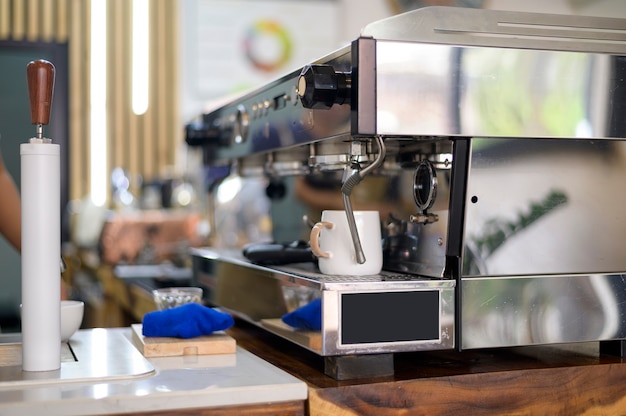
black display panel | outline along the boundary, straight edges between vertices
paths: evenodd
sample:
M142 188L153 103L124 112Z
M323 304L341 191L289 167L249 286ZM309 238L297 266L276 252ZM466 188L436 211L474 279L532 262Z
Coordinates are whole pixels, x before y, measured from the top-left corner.
M341 344L354 344L388 342L440 340L440 291L405 291L403 292L367 293L349 293L341 294Z

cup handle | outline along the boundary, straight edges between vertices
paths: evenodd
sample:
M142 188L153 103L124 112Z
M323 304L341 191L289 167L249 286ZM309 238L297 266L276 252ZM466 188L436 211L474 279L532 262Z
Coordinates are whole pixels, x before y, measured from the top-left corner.
M315 224L311 230L310 235L310 246L313 253L315 256L323 258L329 258L331 253L322 251L319 245L319 235L323 228L333 229L334 225L333 223L323 221Z

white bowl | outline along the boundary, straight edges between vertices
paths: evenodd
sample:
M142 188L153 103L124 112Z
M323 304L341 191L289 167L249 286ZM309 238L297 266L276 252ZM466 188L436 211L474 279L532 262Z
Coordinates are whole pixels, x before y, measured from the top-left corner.
M61 330L61 342L67 342L70 338L80 327L82 323L84 312L84 302L73 300L61 300L60 312ZM22 306L20 303L20 316Z
M61 300L61 338L62 342L68 341L73 334L79 329L82 323L84 312L84 304L82 301L70 300Z

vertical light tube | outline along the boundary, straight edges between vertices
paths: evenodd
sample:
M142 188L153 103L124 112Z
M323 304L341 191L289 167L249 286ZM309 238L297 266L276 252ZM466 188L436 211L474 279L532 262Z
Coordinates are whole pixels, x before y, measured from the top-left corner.
M21 253L22 277L22 309L21 313L22 331L22 367L24 371L49 371L59 369L61 365L60 302L60 205L60 145L42 142L32 138L30 143L20 144L21 166L22 244Z
M149 88L149 0L133 0L132 7L132 109L135 115L139 115L143 114L148 110Z
M90 84L90 189L92 202L98 206L104 206L107 201L107 108L106 104L107 86L106 55L107 41L107 2L103 0L91 0L91 43Z

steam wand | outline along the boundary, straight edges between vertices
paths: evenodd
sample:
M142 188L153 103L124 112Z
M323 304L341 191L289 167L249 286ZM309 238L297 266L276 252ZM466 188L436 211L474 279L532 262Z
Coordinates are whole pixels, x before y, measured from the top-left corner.
M351 236L354 245L357 263L364 264L366 260L362 247L358 232L350 198L351 193L354 187L361 182L364 177L382 164L386 155L386 148L383 140L381 136L377 135L375 137L379 150L377 157L370 165L361 170L358 162L353 162L345 167L344 176L344 181L341 189L344 206Z

